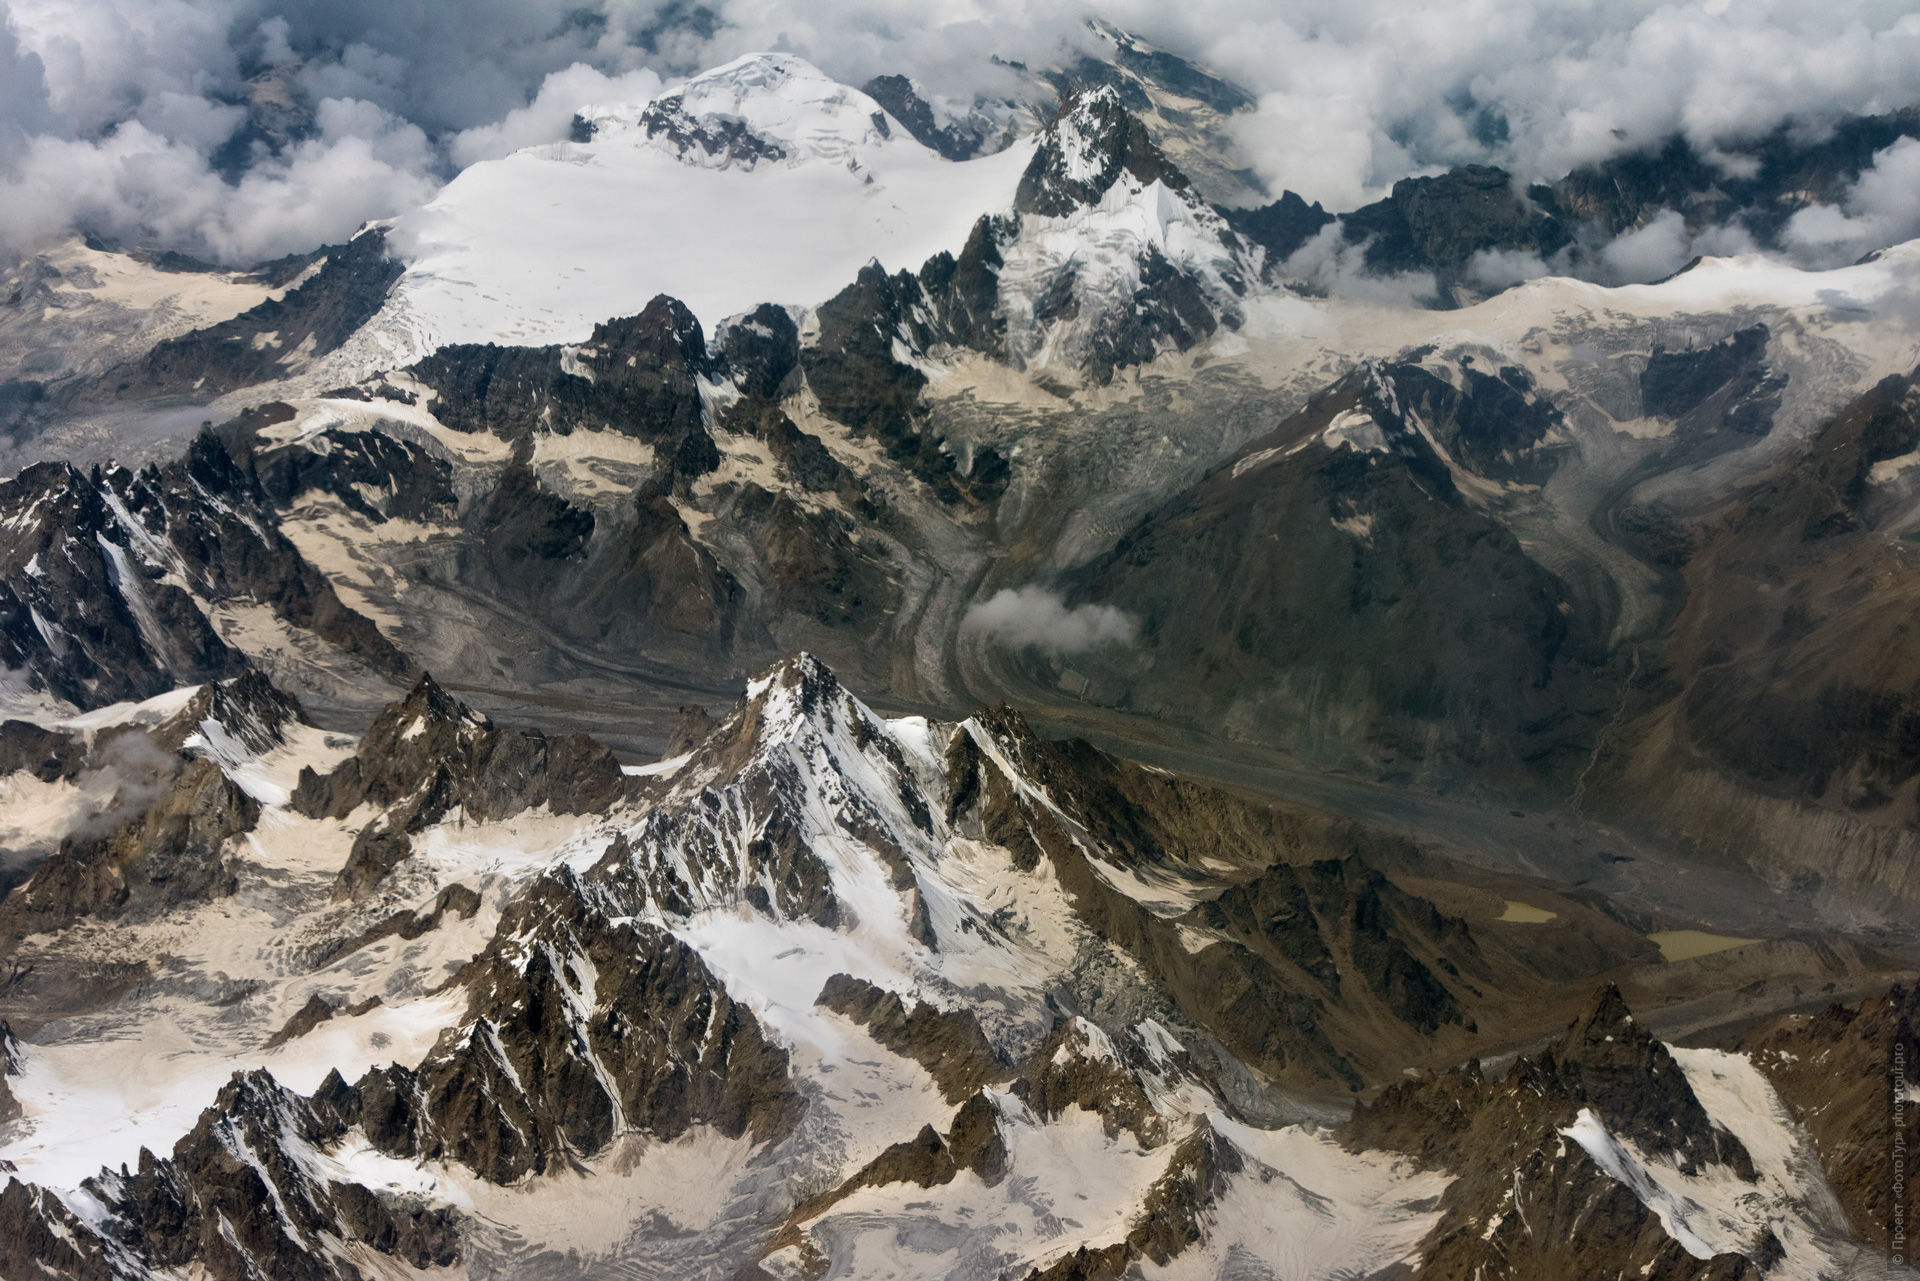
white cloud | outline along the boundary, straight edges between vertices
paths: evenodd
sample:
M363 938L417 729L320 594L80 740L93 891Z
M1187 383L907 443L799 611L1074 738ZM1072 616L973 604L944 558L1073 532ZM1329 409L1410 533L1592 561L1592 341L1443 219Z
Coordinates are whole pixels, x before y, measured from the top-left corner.
M1076 654L1099 646L1115 644L1130 645L1138 638L1138 624L1132 616L1110 605L1090 604L1068 607L1056 592L1034 585L997 591L992 597L971 607L962 621L962 633L988 637L1010 647L1030 647L1057 654Z
M1920 236L1920 141L1908 137L1875 154L1873 166L1862 174L1838 207L1815 204L1794 214L1782 238L1817 265L1830 266L1851 262L1872 249Z
M1473 0L1423 8L1392 0L1192 0L1174 7L1155 0L815 0L708 0L717 24L685 21L698 6L679 0L17 0L0 0L0 184L29 207L0 215L7 245L78 210L113 234L221 254L345 235L365 216L396 213L465 164L560 135L574 110L593 101L647 95L666 79L757 49L790 49L852 84L882 72L906 72L936 95L1007 94L1018 78L997 58L1046 67L1090 43L1081 20L1095 11L1169 49L1212 65L1256 94L1257 107L1233 125L1244 159L1270 184L1344 210L1383 194L1395 179L1473 160L1501 164L1530 181L1682 132L1726 168L1739 167L1722 148L1795 119L1814 129L1841 113L1880 112L1920 103L1920 19L1909 0L1613 0L1585 6L1534 0ZM264 72L295 100L354 102L384 113L376 123L325 130L259 162L256 184L219 182L216 161ZM1804 253L1834 260L1906 224L1896 198L1913 191L1901 157L1882 157L1880 174L1837 208L1803 213L1793 232ZM1642 274L1694 245L1664 226L1615 248L1621 271ZM160 179L181 184L176 209L156 198ZM1488 260L1487 272L1531 270L1531 264ZM355 182L352 194L313 184Z
M1314 291L1391 306L1404 307L1430 305L1439 290L1433 273L1375 274L1365 264L1366 243L1349 243L1339 222L1327 225L1285 261L1280 268L1280 278L1306 285Z
M449 146L453 161L462 168L477 162L504 156L524 147L566 138L573 116L586 106L640 102L658 95L663 83L659 73L645 67L612 78L581 62L547 76L531 103L511 111L500 121L459 132Z

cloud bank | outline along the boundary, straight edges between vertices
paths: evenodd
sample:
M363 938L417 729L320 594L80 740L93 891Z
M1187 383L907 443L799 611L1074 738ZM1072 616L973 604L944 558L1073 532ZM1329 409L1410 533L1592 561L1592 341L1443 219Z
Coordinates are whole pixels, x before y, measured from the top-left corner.
M1033 648L1057 655L1077 654L1107 644L1131 645L1138 637L1138 624L1132 616L1113 606L1093 604L1069 607L1056 592L1034 585L997 591L992 597L971 607L961 623L961 634L985 637L1012 648Z
M1094 12L1173 51L1214 66L1258 97L1233 127L1243 158L1276 191L1288 187L1331 208L1355 208L1401 177L1474 160L1500 164L1531 181L1682 133L1709 154L1790 121L1814 133L1838 114L1884 112L1920 103L1920 15L1907 0L1604 0L1477 0L1425 10L1393 0L1198 0L1172 7L1150 0L809 0L310 0L0 0L0 249L21 249L68 228L235 262L306 248L418 204L462 166L562 135L574 111L596 102L646 96L671 79L759 48L794 51L853 84L882 72L906 72L933 93L961 100L1015 89L1008 61L1046 67L1092 45L1083 20ZM1893 149L1840 207L1804 211L1789 240L1808 260L1838 261L1913 228L1920 149ZM1615 249L1620 275L1644 276L1701 247L1668 226ZM1487 263L1490 276L1531 270L1531 263ZM1321 274L1349 274L1330 252Z

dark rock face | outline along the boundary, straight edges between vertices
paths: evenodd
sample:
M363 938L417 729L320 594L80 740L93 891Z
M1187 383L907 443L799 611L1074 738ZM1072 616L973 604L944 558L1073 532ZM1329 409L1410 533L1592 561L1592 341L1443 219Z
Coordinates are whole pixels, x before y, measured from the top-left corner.
M455 1213L411 1197L375 1194L353 1183L335 1183L316 1177L299 1156L304 1149L323 1149L345 1135L339 1120L277 1084L265 1071L237 1074L165 1160L143 1150L138 1171L100 1174L86 1189L108 1208L105 1241L91 1232L81 1239L160 1268L203 1267L209 1276L234 1281L257 1276L343 1281L363 1275L351 1263L321 1246L327 1234L424 1268L449 1266L458 1257Z
M1742 1036L1740 1045L1814 1139L1829 1181L1859 1239L1883 1248L1891 1246L1895 1223L1903 1215L1910 1234L1913 1206L1898 1204L1894 1165L1898 1153L1920 1151L1920 1107L1911 1096L1920 1061L1920 986L1905 984L1851 1006L1831 1005L1817 1014L1788 1016ZM1904 1107L1896 1107L1895 1091L1909 1091Z
M85 767L87 756L85 741L80 735L48 730L26 721L8 720L0 723L0 776L25 771L44 783L71 779Z
M876 76L861 87L874 100L916 140L949 160L958 162L1000 150L1011 141L1010 132L995 131L990 121L980 116L969 116L940 125L930 104L907 77L895 74Z
M1520 1080L1584 1100L1605 1120L1611 1130L1649 1152L1675 1154L1686 1173L1706 1164L1725 1165L1749 1183L1756 1177L1750 1156L1736 1137L1712 1123L1665 1046L1651 1037L1633 1018L1617 988L1608 983L1557 1044L1529 1063Z
M1059 118L1049 128L1016 189L1015 210L1055 218L1096 203L1126 173L1142 184L1161 182L1175 191L1185 191L1191 184L1153 142L1144 124L1129 112L1115 88L1099 87L1078 94L1063 102Z
M769 611L787 643L816 643L850 635L879 635L900 593L888 574L885 550L860 533L858 524L837 513L810 508L788 493L774 493L748 482L721 509L752 547Z
M591 875L595 883L608 885L619 901L678 916L706 907L743 903L779 919L805 919L832 928L852 927L856 919L835 894L827 864L807 841L810 790L800 759L825 767L829 758L850 749L863 755L866 768L891 781L917 826L926 831L933 820L915 794L912 770L880 723L848 696L831 672L809 654L772 668L749 698L698 746L679 776L704 780L693 804L677 809L654 809L610 849ZM849 794L835 820L848 834L868 845L884 863L893 889L904 900L913 936L929 941L925 905L892 816Z
M490 949L463 971L460 981L472 994L464 1025L446 1035L417 1071L395 1067L371 1073L352 1089L350 1106L375 1146L391 1155L458 1160L492 1182L511 1183L565 1155L591 1156L623 1131L641 1131L669 1141L698 1123L730 1136L772 1141L789 1132L802 1107L789 1079L786 1053L768 1040L747 1008L736 1005L696 953L662 930L609 916L591 904L578 882L564 877L544 884L509 910Z
M1402 436L1410 433L1415 416L1424 421L1442 446L1473 473L1490 478L1532 484L1545 483L1558 461L1543 439L1564 420L1561 411L1539 391L1528 374L1518 366L1506 366L1488 374L1468 361L1457 370L1458 385L1428 368L1408 362L1395 362L1382 370L1392 397L1369 398L1368 409L1384 422L1397 422Z
M409 664L367 619L343 605L329 583L278 530L271 504L251 473L238 464L217 436L204 432L178 462L133 472L119 468L86 477L72 468L43 463L0 485L0 505L18 532L0 552L0 663L28 670L43 689L83 707L143 699L181 685L231 677L245 670L246 660L217 634L205 610L209 603L239 600L265 605L287 624L310 632L383 675L404 677Z
M456 1161L501 1184L598 1154L618 1135L637 1132L668 1141L696 1125L770 1144L789 1134L804 1106L789 1077L787 1058L693 951L662 930L608 914L604 897L565 872L536 885L506 913L490 945L456 979L469 996L463 1025L447 1032L417 1070L394 1066L371 1071L351 1086L334 1071L308 1099L288 1091L263 1071L237 1074L166 1159L143 1151L137 1170L103 1171L84 1187L105 1213L85 1224L39 1189L12 1179L0 1196L0 1274L116 1278L158 1269L187 1270L221 1281L287 1277L300 1281L356 1281L388 1271L379 1254L417 1269L445 1268L460 1260L461 1212L435 1199L330 1180L313 1159L336 1148L356 1126L379 1152L405 1160ZM991 1165L993 1138L964 1107L953 1143L982 1169ZM295 1017L309 1027L332 1013L322 1000Z
M1134 297L1132 308L1104 318L1091 335L1085 359L1087 375L1098 385L1107 385L1119 369L1147 363L1169 346L1185 352L1211 336L1222 322L1206 292L1194 278L1176 267L1156 248L1150 247L1141 265L1141 284Z
M749 398L777 402L799 362L800 350L798 327L785 308L763 303L748 315L725 326L716 337L716 355L743 395Z
M1284 262L1336 218L1317 202L1310 205L1296 193L1287 190L1279 199L1264 206L1220 210L1222 215L1237 234L1266 251L1269 267Z
M1593 249L1670 211L1679 213L1692 233L1729 225L1749 231L1763 247L1779 247L1781 233L1794 212L1813 204L1838 205L1878 151L1905 137L1920 137L1920 107L1896 113L1843 119L1815 143L1789 124L1754 142L1730 144L1734 165L1712 162L1684 138L1575 170L1556 182L1518 189L1510 173L1486 165L1461 166L1435 176L1403 179L1379 202L1339 215L1342 239L1363 246L1366 268L1380 274L1429 272L1436 281L1435 305L1446 307L1507 287L1504 279L1476 276L1473 258L1486 251L1531 255L1562 269L1608 281L1612 272ZM1283 261L1335 218L1290 192L1268 206L1220 210L1237 233L1267 249L1269 267ZM1136 111L1146 104L1125 102Z
M1552 464L1536 444L1558 415L1504 377L1466 371L1464 391L1418 367L1359 371L1312 401L1299 415L1120 536L1112 550L1068 575L1070 599L1109 603L1137 617L1149 666L1118 646L1075 658L1079 670L1115 681L1134 711L1219 725L1230 718L1247 736L1320 755L1358 758L1386 774L1473 771L1524 777L1586 759L1586 724L1572 711L1589 705L1605 632L1587 633L1569 588L1533 560L1500 521L1463 496L1450 469L1413 422L1417 415L1458 463L1471 458L1496 476L1536 476ZM1370 442L1337 435L1357 420ZM1221 568L1196 578L1195 564Z
M644 109L640 123L647 137L661 141L683 157L695 151L710 159L749 169L762 160L778 161L785 158L787 152L776 142L753 133L742 120L711 117L695 118L688 113L678 94L657 99Z
M1329 945L1329 937L1345 951L1354 972L1395 1017L1429 1035L1445 1024L1465 1024L1466 1016L1443 982L1407 947L1406 938L1425 939L1444 948L1449 955L1471 963L1474 949L1465 922L1441 914L1428 902L1403 892L1357 858L1318 861L1302 869L1278 863L1254 880L1234 887L1193 911L1197 920L1238 939L1255 952L1271 949L1312 976L1332 997L1341 995L1341 967Z
M1614 804L1649 811L1706 846L1746 859L1773 846L1782 809L1763 817L1666 797L1661 776L1687 758L1703 762L1760 798L1789 803L1829 823L1839 814L1857 822L1844 842L1823 847L1853 852L1862 862L1848 870L1826 855L1803 871L1817 878L1863 876L1894 894L1914 894L1906 853L1876 853L1915 822L1920 671L1902 640L1920 590L1898 522L1909 491L1903 483L1874 484L1874 467L1920 447L1920 383L1902 376L1874 386L1823 426L1804 451L1772 467L1685 527L1684 602L1672 624L1661 687L1623 728L1603 779ZM1725 387L1688 412L1712 418ZM1759 341L1735 335L1715 362ZM1676 711L1681 718L1665 728L1660 719Z
M928 380L918 369L895 358L895 345L901 333L911 334L914 348L925 351L943 338L926 303L926 289L921 280L903 271L890 277L875 263L862 269L856 282L819 308L819 338L802 352L802 365L822 410L858 433L877 437L890 458L927 484L946 502L989 503L1003 492L1009 475L1005 460L991 449L978 450L963 468L942 440L927 430L921 395ZM951 284L956 273L938 258L936 272Z
M279 690L264 674L251 669L231 680L208 683L179 711L152 732L154 740L170 751L181 751L191 737L208 733L207 726L217 727L217 732L253 755L262 755L284 744L288 727L308 722L299 701Z
M376 315L405 268L388 256L384 231L371 230L344 245L325 248L325 263L311 280L276 300L270 300L230 320L160 343L148 354L143 368L121 384L120 392L193 394L207 398L281 377L293 371L294 363L331 353Z
M972 1171L989 1187L997 1186L1010 1170L1010 1155L1000 1128L1000 1111L991 1096L976 1091L959 1108L945 1136L928 1123L911 1139L892 1144L836 1188L801 1201L788 1216L784 1229L773 1237L773 1248L800 1238L801 1225L820 1217L861 1188L910 1183L925 1189L949 1184L963 1171Z
M383 432L326 430L283 448L260 448L249 423L237 425L235 453L252 466L264 493L283 511L313 493L326 493L339 500L345 508L375 523L401 519L430 523L452 521L458 509L450 465L415 443L401 441Z
M1437 1037L1466 1039L1477 1029L1455 989L1487 981L1488 962L1463 922L1404 892L1355 854L1314 859L1307 850L1338 851L1335 835L1298 828L1271 812L1107 758L1081 742L1039 742L1016 715L1001 710L974 718L1031 786L1039 786L1087 835L1073 840L1059 819L1017 794L962 730L948 750L949 823L1009 849L1015 870L1029 871L1045 859L1088 929L1135 960L1184 1019L1266 1073L1314 1086L1358 1089L1369 1075ZM1094 867L1094 858L1173 886L1194 875L1176 852L1198 849L1266 870L1176 918L1161 918L1113 887ZM1106 1055L1086 1053L1092 1098L1151 1064L1130 1034L1118 1036ZM1075 1035L1070 1019L1054 1030L1056 1038Z
M116 1281L104 1247L54 1194L9 1175L4 1189L0 1189L0 1274L12 1276L54 1275L79 1281Z
M363 737L356 753L326 777L304 767L291 804L311 817L344 817L364 803L384 812L360 832L340 876L339 891L355 898L368 893L409 852L409 838L457 807L477 822L495 821L546 803L557 813L590 813L604 808L625 794L625 779L609 750L582 734L550 739L536 731L502 730L443 691L430 677L423 677L406 699L388 705Z
M25 1065L25 1053L6 1020L0 1020L0 1130L23 1115L23 1109L6 1082L6 1077L21 1074Z
M898 995L842 973L830 977L816 1002L864 1027L881 1044L917 1062L927 1069L950 1102L977 1095L981 1086L1005 1079L1010 1070L994 1053L973 1015L965 1010L943 1011L921 1002L903 1002Z
M229 839L252 829L259 817L259 805L224 776L219 767L206 759L182 763L150 745L143 760L159 777L131 780L116 798L118 809L62 842L60 849L0 905L0 938L15 938L40 930L58 928L83 915L114 916L142 914L232 894L237 881L223 851Z
M566 435L579 428L614 431L649 442L676 475L696 476L712 469L715 451L704 427L699 382L717 372L699 322L683 304L664 295L653 299L639 315L603 322L581 348L523 348L457 344L441 348L411 368L413 376L436 391L433 410L442 423L458 431L490 433L509 441L525 441L537 429Z
M1770 430L1786 384L1785 376L1771 371L1764 360L1770 332L1763 324L1742 330L1710 347L1682 352L1655 350L1640 378L1643 406L1647 414L1676 419L1697 431L1722 427L1745 435L1764 435Z
M1457 1175L1441 1198L1442 1218L1420 1246L1420 1274L1460 1281L1470 1277L1642 1275L1665 1278L1757 1278L1772 1259L1765 1239L1753 1243L1751 1255L1727 1254L1703 1262L1689 1255L1627 1186L1612 1179L1576 1144L1560 1134L1588 1107L1611 1131L1654 1155L1669 1155L1690 1172L1712 1163L1749 1182L1755 1177L1751 1159L1738 1140L1710 1120L1669 1053L1634 1022L1617 990L1608 984L1559 1040L1537 1057L1519 1059L1501 1083L1485 1080L1476 1064L1435 1078L1395 1083L1372 1104L1362 1104L1337 1133L1350 1148L1384 1148Z
M1225 1191L1231 1178L1246 1169L1246 1159L1236 1147L1210 1125L1202 1125L1179 1144L1165 1172L1149 1190L1140 1215L1127 1238L1128 1246L1163 1268L1188 1247L1201 1241L1213 1205Z
M1072 1105L1100 1115L1109 1137L1130 1130L1144 1147L1154 1147L1167 1140L1166 1120L1154 1110L1136 1076L1127 1067L1103 1033L1080 1018L1062 1018L1029 1057L1012 1089L1042 1118L1053 1119Z
M124 472L97 483L66 466L39 463L0 485L0 507L12 517L16 534L0 552L0 655L7 667L28 669L49 692L85 708L152 696L181 683L231 676L242 669L245 659L225 644L185 591L163 580L162 558L146 558L142 521L130 529L108 502L138 479Z
M1611 236L1645 223L1663 209L1679 210L1693 230L1737 220L1764 245L1772 245L1791 214L1812 203L1838 204L1876 153L1903 138L1920 136L1920 109L1910 108L1891 114L1845 118L1815 142L1786 124L1755 142L1732 145L1732 154L1754 163L1752 173L1745 176L1710 162L1684 139L1576 170L1549 188L1535 188L1534 198Z
M687 705L679 708L662 754L662 759L670 759L689 753L707 739L720 724L707 710L696 705Z
M1474 254L1492 250L1529 252L1546 259L1571 242L1572 234L1560 221L1519 194L1509 173L1493 167L1472 164L1431 178L1409 178L1396 182L1388 198L1343 216L1343 235L1352 243L1366 242L1367 267L1384 274L1431 270L1444 290L1464 275Z

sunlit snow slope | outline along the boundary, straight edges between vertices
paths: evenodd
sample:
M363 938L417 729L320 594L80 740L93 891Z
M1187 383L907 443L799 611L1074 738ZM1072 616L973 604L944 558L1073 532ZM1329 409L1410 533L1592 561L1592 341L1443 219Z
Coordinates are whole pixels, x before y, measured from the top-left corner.
M954 164L917 142L867 95L833 81L799 58L757 53L701 75L658 100L591 111L592 139L533 147L466 170L423 210L403 220L397 240L411 246L409 270L373 331L407 361L442 343L495 341L534 345L584 340L598 320L637 313L657 293L678 297L708 324L765 302L812 305L834 294L870 260L912 270L940 249L959 249L979 214L1008 206L1033 144L1024 142L991 157Z

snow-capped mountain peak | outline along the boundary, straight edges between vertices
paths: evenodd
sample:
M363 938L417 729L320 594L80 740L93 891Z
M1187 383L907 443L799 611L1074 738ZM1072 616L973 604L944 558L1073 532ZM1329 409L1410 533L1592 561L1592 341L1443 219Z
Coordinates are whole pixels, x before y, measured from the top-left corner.
M597 141L636 136L668 150L684 163L705 167L751 167L766 162L797 164L819 161L861 166L883 151L926 151L867 94L835 81L803 59L783 53L755 53L706 72L645 103L582 113Z
M1185 192L1191 187L1186 177L1155 145L1141 121L1126 110L1117 89L1102 85L1074 96L1044 133L1040 147L1022 179L1015 206L1022 212L1051 216L1066 216L1079 206L1099 204L1106 193L1127 173L1142 187L1158 182L1170 189ZM1189 203L1203 207L1199 200L1189 197Z
M1020 143L977 161L953 162L917 142L871 98L787 54L756 54L736 60L650 101L586 110L580 140L543 144L470 167L394 232L408 267L379 316L339 354L326 377L352 377L409 364L445 344L493 342L520 345L579 343L610 317L633 315L658 294L677 298L709 327L764 303L812 306L832 296L869 261L914 270L936 253L960 249L979 215L1008 208L1033 145Z

